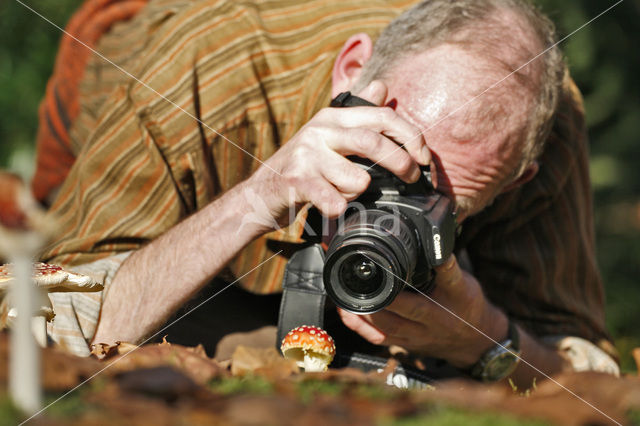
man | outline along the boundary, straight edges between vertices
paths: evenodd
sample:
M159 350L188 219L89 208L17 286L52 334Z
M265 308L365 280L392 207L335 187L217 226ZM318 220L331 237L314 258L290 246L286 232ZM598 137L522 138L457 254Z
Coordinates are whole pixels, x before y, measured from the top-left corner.
M505 341L517 334L523 360L548 374L578 366L576 356L585 362L584 368L616 370L615 362L600 348L610 349L604 327L602 287L595 267L584 140L580 138L580 107L567 82L561 94L564 66L555 47L535 61L531 60L553 42L552 25L524 2L513 0L424 1L393 22L374 47L372 39L410 2L321 1L236 4L224 1L202 1L187 5L170 0L152 2L128 23L116 26L98 43L98 50L131 73L124 76L97 58L88 64L79 103L85 108L71 126L78 156L52 208L61 225L59 240L44 254L44 259L102 272L107 289L100 300L78 294L53 300L58 315L50 333L78 353L86 352L87 342L139 341L151 334L218 275L240 280L244 288L259 293L273 293L281 280L285 256L270 257L284 247L290 253L299 241L305 210L288 229L271 232L274 221L286 222L288 210L312 202L325 216L336 217L369 185L369 175L343 157L355 154L379 163L408 183L417 180L420 165L434 164L438 189L454 199L463 231L456 247L467 248L474 274L461 271L454 255L438 272L432 298L447 310L418 294L403 293L386 309L373 315L357 316L340 311L342 322L372 345L399 345L418 355L443 359L461 371L478 367ZM331 97L348 89L380 107L326 108ZM219 332L234 329L223 307L214 308L208 327ZM520 386L528 386L539 373L520 362L512 376ZM555 116L555 128L544 146Z

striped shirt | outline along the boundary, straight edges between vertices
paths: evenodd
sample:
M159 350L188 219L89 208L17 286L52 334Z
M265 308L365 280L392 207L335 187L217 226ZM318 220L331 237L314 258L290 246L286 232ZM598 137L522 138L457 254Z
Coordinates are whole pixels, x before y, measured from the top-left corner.
M151 2L129 21L115 24L99 41L96 50L130 74L94 55L89 61L79 88L79 112L70 129L70 145L76 160L50 211L60 224L57 241L44 252L43 260L103 273L108 292L109 277L129 252L140 248L247 177L283 144L319 110L329 104L332 63L347 37L362 31L374 38L396 16L416 0L377 1L373 0L285 0L238 2L214 0L187 1L159 0ZM541 163L540 174L520 190L504 195L479 216L468 219L457 246L467 248L476 274L490 299L531 332L543 336L566 335L583 337L612 352L604 326L602 287L595 263L585 135L578 93L567 86L565 101ZM49 329L55 338L79 349L81 337L90 340L97 321L102 295L70 295L56 312L65 318ZM224 277L240 277L284 247L292 248L300 241L304 213L291 227L265 235L248 245L223 271ZM241 279L242 286L255 293L278 292L288 255L282 255Z

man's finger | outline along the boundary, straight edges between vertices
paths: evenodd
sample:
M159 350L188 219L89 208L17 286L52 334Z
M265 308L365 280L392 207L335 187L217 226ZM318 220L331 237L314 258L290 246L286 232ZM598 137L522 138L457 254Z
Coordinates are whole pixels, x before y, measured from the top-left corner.
M431 154L419 129L404 119L395 111L388 107L359 107L350 109L348 112L329 109L321 111L322 120L330 121L332 125L347 128L364 128L382 134L393 141L393 152L408 152L415 161L422 165L430 164L432 160Z
M336 217L342 214L346 208L347 202L337 189L325 180L320 178L306 182L305 185L297 190L300 195L297 201L302 202L311 202L324 215L331 218Z
M381 134L366 128L349 128L342 131L343 138L334 138L327 143L328 147L342 155L355 155L372 160L393 173L401 179L409 183L414 182L420 177L420 170L417 164L405 150L401 149L391 140Z
M430 310L433 305L429 303L429 300L418 294L407 292L400 292L391 304L384 309L408 320L416 322L423 322L429 315Z
M454 254L451 254L445 263L434 268L436 273L435 278L435 285L440 289L447 291L454 291L463 285L463 274L461 269Z
M322 159L328 167L321 168L321 175L338 189L346 199L350 201L365 191L369 184L371 179L370 175L364 170L337 153L331 150L327 150Z
M412 156L416 161L423 165L431 164L431 153L425 141L422 133L419 129L415 128L407 123L407 127L411 128L409 132L406 131L396 134L394 132L384 133L389 137L397 139L397 142L403 146ZM386 85L382 82L378 80L374 80L357 95L358 96L371 102L381 107L386 100L388 92Z
M378 80L374 80L368 84L365 88L360 91L357 95L359 97L375 104L376 105L381 106L386 99L387 95L387 87L383 82Z
M354 331L370 342L376 344L382 344L387 336L365 319L365 316L353 314L338 308L338 312L344 324L350 329Z

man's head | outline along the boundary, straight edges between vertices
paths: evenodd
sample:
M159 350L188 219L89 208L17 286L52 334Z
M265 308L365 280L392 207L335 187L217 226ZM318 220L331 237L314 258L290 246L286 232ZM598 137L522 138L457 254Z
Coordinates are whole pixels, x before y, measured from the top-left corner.
M357 92L373 80L382 80L388 88L388 101L396 99L398 113L424 131L425 138L437 164L440 189L454 197L462 216L473 215L490 203L498 194L531 179L537 170L536 158L541 152L552 121L565 68L557 47L530 61L554 43L553 25L532 6L521 0L427 0L400 16L382 34L374 46L366 35L359 34L347 41L334 66L334 94L347 89Z

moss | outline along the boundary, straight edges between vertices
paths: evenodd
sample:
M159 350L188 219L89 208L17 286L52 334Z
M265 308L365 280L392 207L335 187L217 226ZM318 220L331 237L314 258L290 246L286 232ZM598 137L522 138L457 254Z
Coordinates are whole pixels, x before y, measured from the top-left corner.
M7 426L11 425L14 426L24 420L24 417L17 408L12 402L7 394L0 394L0 426Z
M224 395L231 395L239 393L258 394L266 395L274 393L274 387L270 382L263 378L258 376L247 375L242 377L233 377L213 380L207 385L212 392Z
M336 396L340 395L345 391L346 385L342 383L338 383L334 382L317 380L303 380L297 384L296 388L297 394L301 401L305 404L312 402L316 395L323 395Z
M80 391L74 391L67 394L45 394L44 407L47 407L43 414L49 417L57 419L66 419L75 418L87 411L91 409L91 405L86 402L83 398L84 392Z
M385 420L380 422L380 426L458 426L462 425L487 426L542 426L550 424L541 420L523 419L503 414L483 412L469 412L457 408L447 407L437 407L432 411L413 417L401 419Z
M65 393L57 394L45 394L43 402L43 408L47 407L38 417L47 417L53 419L62 420L76 418L94 407L87 403L83 399L83 392L77 392L73 392L65 396ZM13 403L8 395L2 394L0 397L0 426L9 425L15 425L27 419Z
M634 409L630 410L627 414L628 419L630 424L634 426L640 426L640 408L636 409Z

